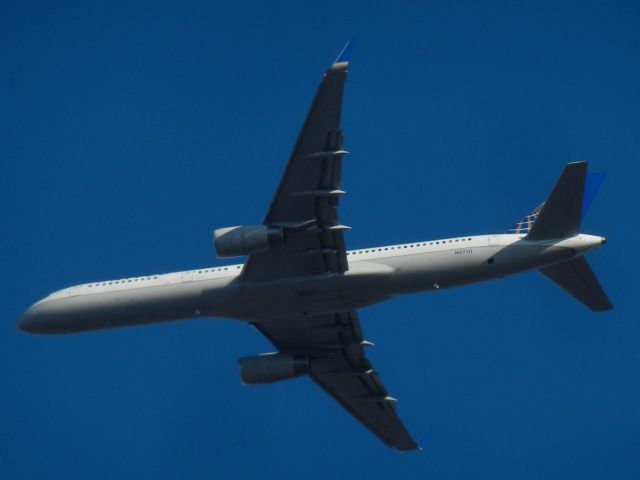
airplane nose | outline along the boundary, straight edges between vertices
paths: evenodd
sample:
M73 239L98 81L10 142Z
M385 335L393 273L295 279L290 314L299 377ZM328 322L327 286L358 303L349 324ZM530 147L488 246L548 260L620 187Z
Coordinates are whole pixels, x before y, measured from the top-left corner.
M603 245L607 243L607 239L605 237L601 237L601 244Z
M23 314L17 323L17 327L20 331L30 333L34 333L35 319L34 310L33 306L26 310Z
M34 304L28 309L27 309L17 323L17 327L20 331L28 333L46 333L46 320L42 305Z

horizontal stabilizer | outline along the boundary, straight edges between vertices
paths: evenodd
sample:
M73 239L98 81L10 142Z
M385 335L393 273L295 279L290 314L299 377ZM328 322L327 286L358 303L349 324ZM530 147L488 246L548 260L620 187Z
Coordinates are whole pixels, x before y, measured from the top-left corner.
M568 261L540 269L540 272L579 301L585 305L593 311L603 311L612 309L613 306L595 276L584 257L579 257Z
M587 169L587 162L577 162L567 164L536 219L527 236L530 240L541 240L559 238L578 234L580 225L582 208L584 187Z

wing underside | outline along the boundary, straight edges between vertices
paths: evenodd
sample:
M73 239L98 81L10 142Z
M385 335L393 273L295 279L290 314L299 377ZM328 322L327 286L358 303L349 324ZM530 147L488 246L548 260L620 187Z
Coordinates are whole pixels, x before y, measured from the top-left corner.
M318 89L292 152L284 173L264 220L263 224L285 227L285 242L283 246L264 253L250 255L243 271L243 279L257 281L331 272L345 272L348 268L342 231L349 227L339 225L337 211L340 196L345 193L340 189L342 158L347 152L343 150L343 136L340 126L341 104L348 63L342 60L334 64L326 73Z
M396 413L395 401L388 393L364 352L364 348L368 343L363 341L360 325L356 311L325 315L302 317L281 320L253 325L281 351L309 357L309 375L313 381L323 389L353 416L387 445L398 450L413 450L418 448Z

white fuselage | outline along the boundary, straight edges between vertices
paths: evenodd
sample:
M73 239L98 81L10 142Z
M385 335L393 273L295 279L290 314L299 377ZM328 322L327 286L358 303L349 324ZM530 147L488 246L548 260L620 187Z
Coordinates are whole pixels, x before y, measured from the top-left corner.
M496 278L565 261L600 246L605 241L600 237L582 234L562 239L539 241L529 241L517 234L499 234L448 239L354 250L347 252L349 270L339 274L332 273L276 281L248 282L241 279L242 264L78 285L54 293L33 305L23 316L19 323L21 329L35 333L60 334L203 317L215 317L260 322L300 315L310 315L352 310L386 300L399 295L452 287Z

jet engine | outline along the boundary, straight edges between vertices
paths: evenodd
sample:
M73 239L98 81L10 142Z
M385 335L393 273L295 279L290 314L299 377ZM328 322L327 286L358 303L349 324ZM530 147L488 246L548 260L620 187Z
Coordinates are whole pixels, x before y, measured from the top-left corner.
M213 233L213 237L216 253L219 258L225 258L249 255L250 254L264 252L276 247L282 243L284 238L284 233L283 228L263 225L256 225L254 226L238 226L216 229Z
M239 359L240 374L244 385L250 385L271 383L292 378L306 374L309 369L309 363L307 358L290 354L276 353L268 353L255 356L246 357Z

